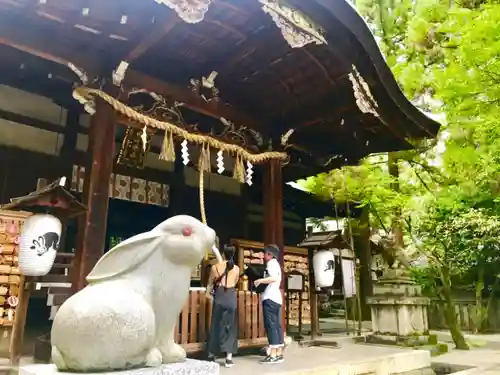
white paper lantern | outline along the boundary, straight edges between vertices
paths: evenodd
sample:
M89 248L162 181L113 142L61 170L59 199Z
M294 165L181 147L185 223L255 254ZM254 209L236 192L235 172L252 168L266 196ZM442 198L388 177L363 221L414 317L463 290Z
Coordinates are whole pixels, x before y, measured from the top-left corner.
M19 250L19 266L21 273L27 276L43 276L49 273L52 267L59 247L62 225L59 219L51 215L45 214L34 214L26 219L23 225L20 237Z
M333 252L329 250L323 250L315 253L313 257L313 265L314 273L315 277L316 287L322 288L329 287L333 286L334 282L335 270L335 260Z

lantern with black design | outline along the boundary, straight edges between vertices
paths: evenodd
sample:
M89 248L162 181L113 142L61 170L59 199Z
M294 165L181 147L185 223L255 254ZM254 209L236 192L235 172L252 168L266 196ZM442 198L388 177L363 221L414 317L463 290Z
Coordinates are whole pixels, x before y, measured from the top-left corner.
M21 230L19 245L19 266L21 274L25 276L43 276L49 273L54 263L56 255L59 249L62 229L61 219L66 219L84 213L86 209L69 191L64 188L66 178L64 177L26 196L11 199L11 203L5 205L3 209L21 209L35 213L26 219Z
M337 296L337 289L343 290L339 285L334 285L342 282L342 277L335 277L335 273L341 270L341 266L337 271L335 266L340 260L340 249L349 248L348 244L344 241L341 230L312 233L312 227L308 227L307 237L297 246L307 249L308 253L309 267L309 281L310 285L309 294L311 310L311 339L309 344L312 345L323 342L317 338L320 334L319 325L319 312L318 303L319 299L318 294L328 299L332 296ZM335 258L338 254L338 259Z
M27 276L43 276L49 273L53 265L59 246L62 227L61 221L55 216L48 214L34 214L26 219L21 232L19 247L19 265L21 273Z
M313 256L313 266L315 278L315 287L321 289L326 288L330 288L333 286L335 278L335 258L332 250L318 250Z

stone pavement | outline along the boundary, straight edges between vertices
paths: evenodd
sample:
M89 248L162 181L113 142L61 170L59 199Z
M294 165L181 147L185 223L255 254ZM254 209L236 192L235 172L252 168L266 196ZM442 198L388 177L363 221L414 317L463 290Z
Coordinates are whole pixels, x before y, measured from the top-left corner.
M452 375L455 375L500 375L500 350L494 350L482 348L478 348L467 351L462 351L454 350L449 353L433 358L433 364L442 364L460 366L467 366L472 367L468 370L463 370Z
M317 347L301 348L294 346L287 349L285 362L277 365L262 365L258 363L263 357L255 355L243 355L234 357L235 367L228 369L222 367L219 375L230 375L234 374L241 375L269 375L273 374L282 375L349 375L358 374L373 375L377 374L384 375L420 368L430 363L430 356L428 352L388 347L375 347L363 345L358 345L344 341L342 349L335 349L327 347ZM14 375L15 373L8 373L8 366L0 370L0 375Z
M234 358L235 366L229 369L221 368L221 375L237 374L242 375L268 375L272 374L289 375L341 375L364 374L394 374L421 368L430 365L430 356L429 352L389 347L379 347L345 343L339 350L328 347L317 347L301 348L294 346L286 350L284 363L275 365L262 365L258 362L263 358L255 355L245 356L238 356Z
M347 363L352 363L386 357L393 353L408 352L408 350L389 347L380 347L360 345L354 345L350 337L339 333L345 331L345 321L341 319L330 318L321 320L321 327L325 334L323 339L329 338L341 342L342 349L333 349L326 347L316 348L292 348L288 351L285 363L280 365L264 366L257 364L261 357L255 356L239 356L235 358L236 366L232 369L221 369L221 375L228 375L234 373L238 375L264 375L276 372L283 375L311 374L313 367L320 370L326 368L330 370L324 373L330 375L336 373L335 369ZM457 366L476 367L469 370L461 371L452 375L500 375L500 334L486 335L472 335L468 334L466 338L483 346L469 351L459 351L453 350L449 353L432 358L432 362L438 364L447 364L451 366ZM435 331L441 341L451 342L451 337L447 331ZM9 368L7 359L0 359L0 375L4 375ZM370 322L363 322L363 331L368 331L370 327ZM23 364L32 362L30 357L23 357ZM31 349L32 340L27 339L24 344L31 344L25 349ZM357 325L349 321L350 331ZM306 332L309 327L305 327Z

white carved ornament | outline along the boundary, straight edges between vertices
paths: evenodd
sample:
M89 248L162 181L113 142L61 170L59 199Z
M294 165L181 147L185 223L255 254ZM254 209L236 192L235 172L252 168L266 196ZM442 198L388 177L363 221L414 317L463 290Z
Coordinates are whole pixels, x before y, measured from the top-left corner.
M166 5L177 13L180 18L187 23L192 23L190 24L198 23L202 21L210 6L213 0L155 0L157 3Z
M361 112L366 113L370 113L376 117L379 117L378 110L378 105L371 93L369 86L357 70L356 66L352 65L352 70L349 74L349 78L351 82L353 88L353 92L356 100L356 103Z
M299 11L292 8L281 3L277 0L258 0L262 4L262 8L264 12L270 15L273 21L280 30L287 43L293 48L300 48L310 43L321 44L328 44L322 33L323 31L311 21L307 19L305 15Z

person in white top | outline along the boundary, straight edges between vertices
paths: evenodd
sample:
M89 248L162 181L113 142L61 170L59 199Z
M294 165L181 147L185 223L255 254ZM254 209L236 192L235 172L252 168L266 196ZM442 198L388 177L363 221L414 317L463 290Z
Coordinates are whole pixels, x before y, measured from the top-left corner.
M283 363L283 354L284 340L283 331L281 323L281 313L283 301L280 287L282 276L282 272L281 267L278 261L280 250L277 245L267 245L264 250L264 258L266 262L266 270L264 278L257 280L253 283L257 286L261 284L268 284L265 290L261 295L263 310L264 325L268 339L269 345L268 355L261 363L266 364Z

